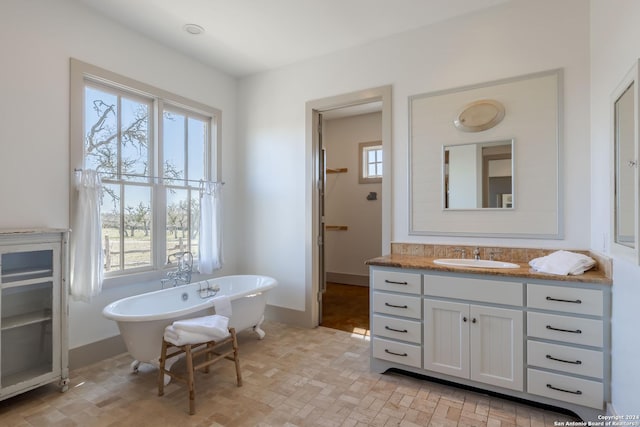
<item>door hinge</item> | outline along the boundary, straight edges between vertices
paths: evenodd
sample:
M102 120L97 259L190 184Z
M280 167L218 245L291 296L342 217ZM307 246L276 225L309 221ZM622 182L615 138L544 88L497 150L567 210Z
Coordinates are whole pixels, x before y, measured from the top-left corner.
M318 235L317 240L317 244L318 246L322 246L323 244L323 237L320 235Z

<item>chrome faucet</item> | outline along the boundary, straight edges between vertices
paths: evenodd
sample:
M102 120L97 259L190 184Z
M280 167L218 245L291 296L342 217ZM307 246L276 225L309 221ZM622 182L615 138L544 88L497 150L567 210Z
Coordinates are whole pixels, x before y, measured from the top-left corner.
M190 283L191 279L193 264L193 256L191 252L180 252L168 255L167 263L172 264L172 257L177 265L176 270L167 272L167 279L161 279L161 287L164 288L168 283L173 287Z
M475 260L480 260L480 248L478 247L476 247L473 252L473 256Z

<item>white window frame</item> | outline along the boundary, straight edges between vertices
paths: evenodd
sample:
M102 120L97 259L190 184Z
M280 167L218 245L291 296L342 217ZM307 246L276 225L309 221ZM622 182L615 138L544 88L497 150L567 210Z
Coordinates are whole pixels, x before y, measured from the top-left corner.
M373 176L368 174L368 168L369 164L368 159L368 151L379 150L383 156L383 153L382 141L374 141L370 142L363 142L358 145L359 157L359 184L382 183L382 174ZM382 166L383 162L383 157L375 163Z
M149 147L154 164L152 176L159 177L162 171L163 160L157 151L162 135L162 111L168 111L185 113L195 118L210 120L208 152L206 153L205 170L209 180L221 181L221 126L222 114L220 110L117 74L72 58L71 60L70 91L70 224L74 223L74 217L77 198L74 183L74 170L84 169L84 112L85 86L88 85L120 91L136 98L150 99L152 107L149 124L149 134L153 136ZM130 283L145 280L155 280L165 276L167 267L165 238L152 239L152 253L151 266L138 269L121 270L116 273L105 273L105 287ZM154 210L152 234L160 237L166 228L166 213L165 186L160 179L153 179L152 203L156 208L163 206L160 211Z

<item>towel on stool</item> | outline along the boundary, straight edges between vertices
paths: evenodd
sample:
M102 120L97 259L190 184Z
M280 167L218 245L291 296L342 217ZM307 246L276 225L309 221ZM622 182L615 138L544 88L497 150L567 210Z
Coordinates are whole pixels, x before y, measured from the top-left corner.
M543 257L533 259L529 263L533 269L540 272L561 275L577 275L581 274L595 266L596 262L592 258L582 254L560 250Z
M212 298L213 306L216 314L230 318L232 314L231 302L228 296L223 295L223 296L216 297Z
M177 346L202 343L210 341L218 341L224 339L230 335L229 331L226 325L228 325L228 317L216 315L199 318L191 319L181 321L177 321L165 328L164 335L165 340ZM213 327L207 327L204 325L216 325ZM188 330L183 329L185 326L192 329ZM177 326L176 323L182 323Z
M221 315L217 314L190 319L178 320L173 322L173 329L194 333L199 333L205 335L209 335L224 336L228 335L228 328L229 318Z

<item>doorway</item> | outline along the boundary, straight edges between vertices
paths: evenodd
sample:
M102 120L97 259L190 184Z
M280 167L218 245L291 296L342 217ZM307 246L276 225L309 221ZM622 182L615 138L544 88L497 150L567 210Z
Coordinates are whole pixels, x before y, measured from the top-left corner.
M360 157L359 147L364 143L378 142L381 146L379 154L390 151L390 87L383 87L307 103L308 124L312 126L312 157L317 180L313 186L313 233L317 239L317 244L313 248L312 264L311 311L315 324L367 335L369 327L369 310L368 267L363 264L365 260L388 252L390 248L390 207L387 196L390 187L384 178L389 176L390 161L384 155L380 162L383 180L374 186L359 183ZM363 243L368 252L361 253L348 244ZM352 201L360 204L359 211L349 205ZM374 212L378 220L373 222L368 217ZM373 243L365 241L373 235L376 239Z
M323 112L321 116L321 139L325 165L325 182L323 195L324 237L324 253L325 289L322 299L320 325L368 336L369 326L369 278L366 260L382 255L382 162L383 158L382 141L382 101L375 101Z

